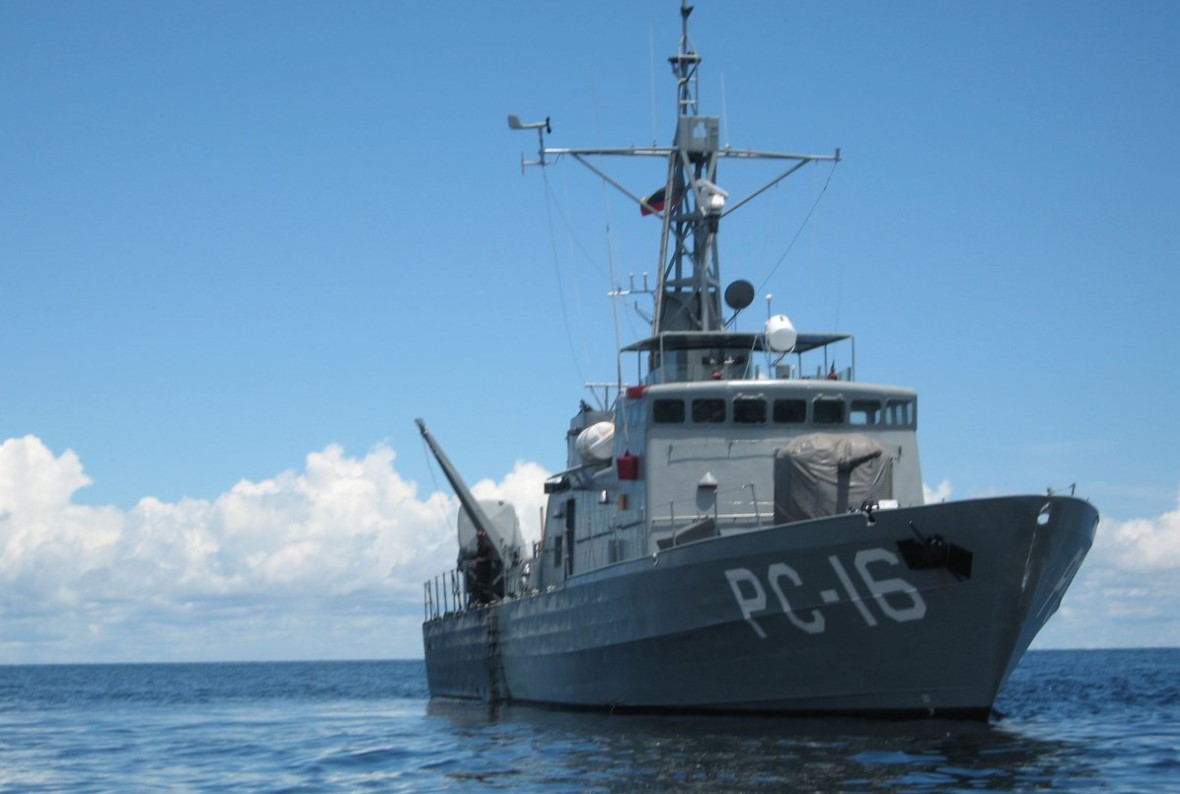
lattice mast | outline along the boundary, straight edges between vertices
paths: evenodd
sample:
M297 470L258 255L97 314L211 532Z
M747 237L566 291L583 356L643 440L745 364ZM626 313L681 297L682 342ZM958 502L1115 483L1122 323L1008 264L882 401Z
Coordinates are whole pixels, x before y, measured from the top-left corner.
M693 7L682 1L682 30L679 52L669 58L677 84L677 121L671 149L668 155L668 174L664 195L666 200L660 256L661 265L653 322L653 336L665 331L718 331L723 325L720 302L720 276L717 238L719 221L727 194L716 185L719 139L719 118L699 115L699 88L698 71L701 58L696 52L688 33L688 21Z

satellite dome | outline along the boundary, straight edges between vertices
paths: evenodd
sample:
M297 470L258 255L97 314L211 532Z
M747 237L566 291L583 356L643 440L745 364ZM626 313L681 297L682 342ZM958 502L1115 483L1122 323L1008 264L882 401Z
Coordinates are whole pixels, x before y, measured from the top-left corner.
M797 338L797 331L787 316L779 314L771 317L765 322L764 331L768 346L772 351L780 353L788 353L795 349Z
M613 439L615 431L614 423L607 421L602 421L594 424L579 433L575 443L576 450L581 458L587 462L596 461L607 461L611 459L613 450Z

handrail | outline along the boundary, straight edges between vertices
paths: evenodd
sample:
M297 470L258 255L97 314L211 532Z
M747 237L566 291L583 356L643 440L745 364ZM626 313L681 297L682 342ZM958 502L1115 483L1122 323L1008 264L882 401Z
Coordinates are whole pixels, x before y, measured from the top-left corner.
M459 569L450 569L434 576L424 582L424 601L425 621L433 620L465 609L462 589L460 584L463 578L462 573Z
M436 575L424 582L424 608L426 621L466 611L474 605L481 603L476 593L468 591L468 577L461 568L453 568ZM528 584L532 570L532 559L527 559L509 569L496 574L495 583L504 582L504 590L495 598L516 597L528 591Z

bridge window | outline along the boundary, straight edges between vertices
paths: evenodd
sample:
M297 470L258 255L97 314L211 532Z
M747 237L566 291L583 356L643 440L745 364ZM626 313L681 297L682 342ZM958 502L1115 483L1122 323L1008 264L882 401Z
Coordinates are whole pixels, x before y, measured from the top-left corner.
M812 415L814 424L842 424L845 420L846 407L844 401L839 399L822 398L814 401Z
M767 419L767 407L765 399L761 397L740 396L733 399L733 419L734 423L753 424L764 424Z
M849 416L849 424L862 426L875 425L880 421L881 405L879 401L875 400L853 400L851 404Z
M776 399L773 403L773 422L778 423L788 423L792 424L805 423L807 414L806 401L799 399Z
M653 414L653 422L658 423L683 423L685 420L685 405L683 400L671 399L658 399L653 402L652 410Z
M915 404L913 400L889 400L886 404L883 414L884 425L906 427L913 427L916 423Z
M692 400L692 422L697 423L720 423L726 421L726 403L724 399L716 398L704 398Z

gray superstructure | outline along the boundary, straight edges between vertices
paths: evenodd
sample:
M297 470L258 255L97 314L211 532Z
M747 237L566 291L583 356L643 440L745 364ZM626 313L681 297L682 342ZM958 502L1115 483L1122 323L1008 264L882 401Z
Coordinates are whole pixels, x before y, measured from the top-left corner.
M787 317L775 314L758 333L731 330L732 319L753 301L754 289L740 280L723 291L732 316L724 317L716 235L724 217L807 163L840 157L739 150L718 144L718 119L697 114L696 81L699 59L687 35L690 7L684 5L680 51L670 59L678 86L678 122L672 146L616 149L557 149L544 146L549 124L508 119L514 129L536 130L541 144L536 166L573 156L662 220L659 279L653 289L627 291L653 297L652 335L622 349L637 358L643 373L634 385L619 383L597 408L583 402L567 430L567 467L544 483L548 498L540 544L524 549L511 505L477 502L424 424L418 423L461 501L459 568L426 583L425 655L431 696L597 708L987 716L998 691L1046 620L1053 614L1094 539L1098 511L1073 495L1015 496L924 505L917 442L918 400L914 390L856 381L854 343L850 335L797 333ZM641 198L610 178L592 159L615 156L661 157L668 161L667 182L658 193ZM748 196L734 199L719 185L718 164L729 158L777 162L786 168ZM851 365L837 371L834 350Z

